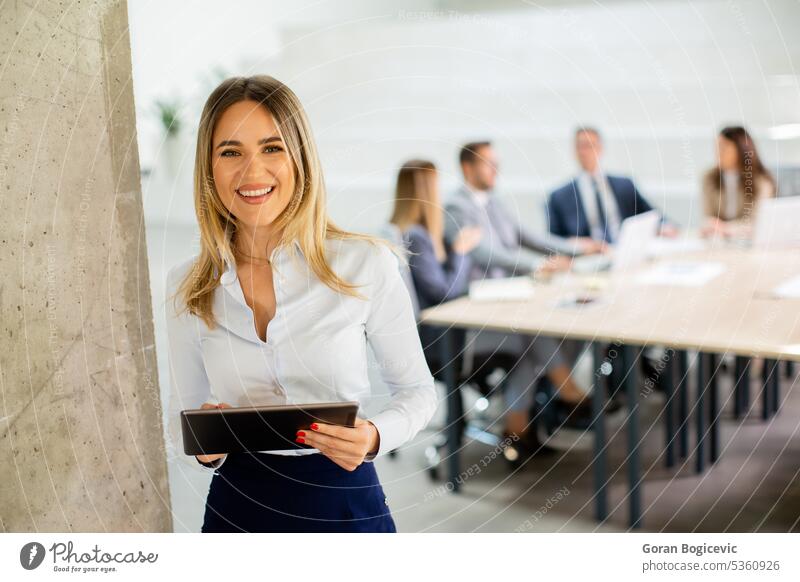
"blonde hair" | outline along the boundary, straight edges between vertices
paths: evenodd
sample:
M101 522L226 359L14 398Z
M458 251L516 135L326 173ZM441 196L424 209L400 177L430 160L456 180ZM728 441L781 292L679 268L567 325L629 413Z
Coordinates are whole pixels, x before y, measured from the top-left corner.
M430 235L437 258L441 263L446 257L443 240L444 228L443 211L440 204L439 197L436 166L432 162L425 160L410 160L403 164L398 173L396 189L394 211L390 221L403 231L414 225L418 224L426 228Z
M194 204L200 232L200 254L174 294L183 299L183 306L178 312L186 311L201 318L211 330L216 326L213 310L213 295L220 282L226 259L235 264L232 241L238 227L237 219L224 205L215 187L212 170L212 136L217 121L230 106L241 101L259 102L272 116L292 162L295 176L295 190L283 212L275 219L274 227L283 231L277 246L287 246L292 254L296 249L290 242L297 239L303 256L318 279L335 291L364 299L356 290L358 286L341 279L332 269L325 255L325 239L356 239L385 244L397 255L398 250L386 241L369 235L345 231L335 225L327 215L326 193L320 161L307 116L296 94L279 81L265 74L247 77L234 77L224 80L207 99L199 122L194 173Z

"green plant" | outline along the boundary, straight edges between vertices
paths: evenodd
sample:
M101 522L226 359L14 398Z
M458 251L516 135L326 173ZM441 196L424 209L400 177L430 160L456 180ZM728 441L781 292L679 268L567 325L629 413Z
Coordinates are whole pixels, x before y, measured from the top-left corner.
M182 127L182 121L180 117L180 106L179 102L175 101L157 100L155 104L156 112L167 135L168 136L174 136L178 134Z

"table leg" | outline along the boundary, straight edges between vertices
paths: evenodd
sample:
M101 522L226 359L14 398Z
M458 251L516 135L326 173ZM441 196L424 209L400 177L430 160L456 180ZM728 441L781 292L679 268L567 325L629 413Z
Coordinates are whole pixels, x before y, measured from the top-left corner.
M749 390L750 364L751 360L743 356L736 356L735 361L734 380L735 384L734 393L734 415L737 419L747 414L749 406Z
M707 354L708 362L708 373L709 375L708 386L710 394L709 403L709 424L710 446L710 460L712 464L717 461L719 454L719 436L720 426L718 421L719 417L719 394L717 377L718 375L718 358L714 353Z
M696 472L701 473L704 469L705 426L704 419L704 399L706 388L706 353L698 352L696 358L696 374L697 384L696 407L696 428L697 434L696 459Z
M777 372L777 361L764 358L762 372L762 420L768 420L773 411L773 403L772 405L773 392L776 392L772 386L772 383Z
M666 450L665 461L666 467L670 468L674 466L675 462L674 443L675 436L674 415L674 405L673 400L675 396L674 375L674 358L678 355L676 351L669 348L668 352L666 364L664 368L664 379L663 384L665 392L666 401L665 408L665 430Z
M689 444L688 425L688 355L685 349L678 352L678 374L679 378L677 387L678 393L678 424L679 452L682 459L686 459L688 455Z
M448 455L447 459L448 471L448 476L453 492L458 492L460 488L459 476L460 462L461 420L459 411L461 407L461 396L457 381L457 364L454 351L454 332L451 328L444 330L440 339L440 355L443 368L443 377L447 392L447 433Z
M628 446L629 452L628 461L629 501L629 523L631 528L636 529L641 528L641 491L640 487L641 475L639 456L639 405L638 398L639 386L638 367L636 359L636 349L626 344L623 348L625 371L625 387L627 404L629 409L628 420Z
M785 375L787 379L793 379L795 375L795 361L787 361L784 363L785 367Z
M606 394L604 376L601 369L604 361L604 345L599 342L593 342L592 347L595 383L593 390L592 405L592 415L595 441L594 450L595 513L597 521L604 522L608 516L606 483L607 479L606 454L605 419L604 413Z
M774 362L773 380L772 385L773 391L771 397L772 399L773 413L777 413L780 403L780 361L776 360Z

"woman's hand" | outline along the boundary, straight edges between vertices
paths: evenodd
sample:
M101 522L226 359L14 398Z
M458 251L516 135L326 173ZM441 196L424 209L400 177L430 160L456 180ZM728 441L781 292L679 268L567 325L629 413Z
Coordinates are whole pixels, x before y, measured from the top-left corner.
M716 217L708 217L701 228L700 233L702 237L721 237L726 238L731 236L731 227L725 222Z
M466 226L459 231L452 245L453 251L464 256L474 249L479 243L482 237L482 229L478 226Z
M228 453L221 453L223 454L197 455L196 454L196 458L200 461L205 463L209 463L221 458L225 457ZM223 402L218 404L206 403L202 404L201 409L226 408L233 408L228 404Z
M665 223L660 226L659 232L659 236L667 238L675 238L679 236L680 232L677 227L669 223Z
M370 422L357 417L354 428L346 427L323 423L312 423L311 430L297 431L297 442L306 444L317 449L324 455L340 466L349 471L355 470L363 461L365 457L378 451L380 438L377 428Z

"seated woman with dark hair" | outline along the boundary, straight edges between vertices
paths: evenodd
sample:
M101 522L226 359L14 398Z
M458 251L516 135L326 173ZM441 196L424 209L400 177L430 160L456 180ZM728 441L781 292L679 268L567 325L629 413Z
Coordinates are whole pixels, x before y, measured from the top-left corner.
M751 236L755 213L761 200L775 197L776 191L775 181L763 165L761 161L753 141L746 129L740 126L725 127L720 131L717 141L717 154L718 164L706 173L703 180L703 196L705 221L701 232L706 236L716 236L730 238L746 238Z

